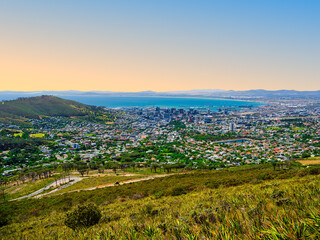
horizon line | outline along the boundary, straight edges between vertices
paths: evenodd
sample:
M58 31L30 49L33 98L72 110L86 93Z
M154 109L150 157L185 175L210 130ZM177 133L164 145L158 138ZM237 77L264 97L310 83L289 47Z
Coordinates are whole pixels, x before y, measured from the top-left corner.
M139 93L148 92L161 93L176 92L180 92L201 91L227 91L225 92L232 91L240 92L249 91L257 91L259 90L276 92L274 91L287 91L308 92L315 92L320 91L320 89L316 90L307 90L287 89L278 89L274 90L266 89L259 88L260 89L235 90L233 89L225 90L227 89L200 89L180 90L159 91L151 90L131 91L123 91L103 90L77 90L73 89L65 90L31 90L27 91L21 90L0 90L0 92L22 92L26 93L31 92L72 92L70 91L79 92L104 92L123 93Z

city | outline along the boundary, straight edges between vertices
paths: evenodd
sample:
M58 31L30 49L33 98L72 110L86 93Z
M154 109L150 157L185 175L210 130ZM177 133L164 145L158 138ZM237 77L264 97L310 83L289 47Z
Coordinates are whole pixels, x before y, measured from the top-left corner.
M61 0L50 1L32 0L0 1L0 240L208 240L319 240L320 234L320 1L314 0L266 0L252 1L128 0L117 1Z
M60 117L49 117L38 120L34 119L29 121L35 128L21 130L18 126L1 124L0 134L9 138L46 138L50 141L44 144L25 149L3 149L0 153L0 161L2 168L2 175L9 175L24 168L52 167L59 164L72 163L76 157L80 157L83 162L94 169L117 165L131 166L135 164L142 166L149 167L153 164L159 164L159 168L179 165L179 167L190 167L196 169L216 169L247 164L257 164L271 162L284 162L296 159L319 157L320 136L319 123L320 101L292 101L267 104L257 108L239 110L219 109L218 111L187 109L136 108L112 109L105 110L115 115L115 121L104 124L95 123Z

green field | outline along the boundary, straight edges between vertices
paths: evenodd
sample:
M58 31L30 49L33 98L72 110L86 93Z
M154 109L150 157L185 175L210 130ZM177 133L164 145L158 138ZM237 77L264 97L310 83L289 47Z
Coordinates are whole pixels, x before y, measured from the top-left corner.
M22 137L23 133L14 133L14 137Z
M37 133L35 134L30 134L30 137L35 138L42 138L46 135L42 133Z
M282 128L278 127L268 127L267 130L280 130Z
M292 130L305 130L307 128L301 127L293 127Z

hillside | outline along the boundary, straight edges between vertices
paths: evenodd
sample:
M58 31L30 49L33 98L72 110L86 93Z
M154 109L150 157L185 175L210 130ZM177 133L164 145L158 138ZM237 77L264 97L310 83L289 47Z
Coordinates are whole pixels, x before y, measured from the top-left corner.
M17 122L17 120L36 119L46 116L80 117L85 118L91 118L94 120L98 119L103 120L103 118L95 118L97 117L105 115L103 108L99 107L86 105L75 101L68 100L53 96L48 96L44 95L42 96L26 98L20 98L16 100L5 101L0 104L0 121L9 122L7 121Z
M37 199L30 199L10 202L6 201L0 204L0 212L7 220L0 229L0 236L9 239L177 239L319 239L320 234L319 229L319 168L274 171L269 166L247 167L218 171L203 171L187 172L147 181L93 190L68 193ZM66 213L80 205L85 205L89 203L96 204L100 210L102 215L99 224L89 228L80 229L75 232L65 225Z

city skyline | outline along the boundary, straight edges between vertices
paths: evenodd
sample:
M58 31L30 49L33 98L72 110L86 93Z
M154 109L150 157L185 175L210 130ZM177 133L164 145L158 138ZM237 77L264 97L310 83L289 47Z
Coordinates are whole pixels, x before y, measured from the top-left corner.
M320 18L318 12L320 4L316 1L213 1L163 1L159 2L139 1L110 1L106 2L72 1L62 1L46 2L37 0L27 1L15 0L0 2L0 27L2 34L0 41L0 76L1 82L0 91L28 91L49 90L62 91L66 90L138 92L151 90L159 92L170 91L182 91L196 89L213 89L236 90L262 89L275 90L283 89L308 90L319 90L320 36L318 29Z

